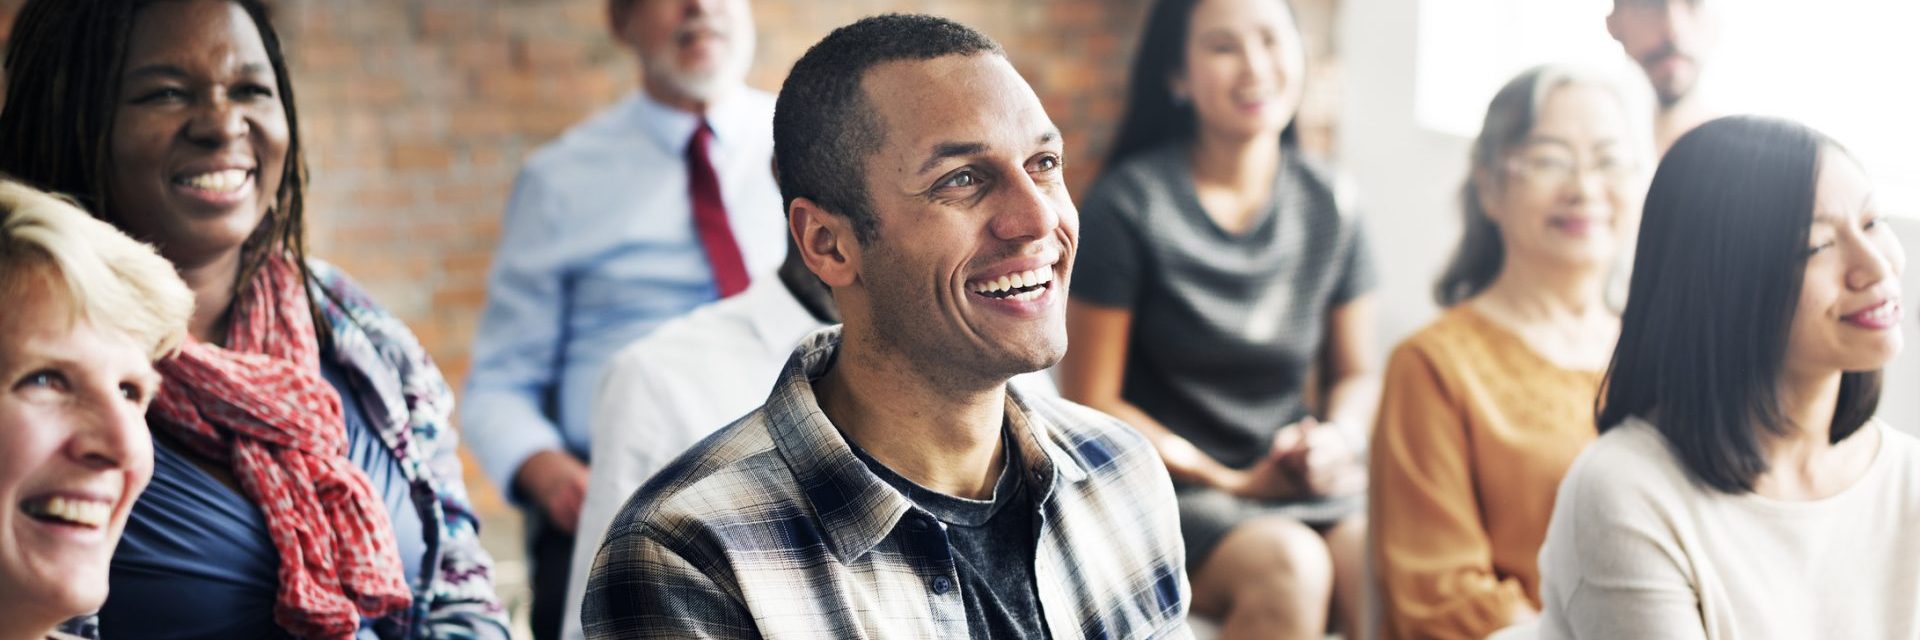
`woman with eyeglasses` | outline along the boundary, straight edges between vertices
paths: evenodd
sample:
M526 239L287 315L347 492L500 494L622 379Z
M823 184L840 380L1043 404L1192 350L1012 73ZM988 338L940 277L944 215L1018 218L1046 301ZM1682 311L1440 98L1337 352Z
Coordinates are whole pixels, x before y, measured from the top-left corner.
M1631 285L1597 420L1603 434L1574 462L1560 488L1540 559L1544 576L1540 638L1686 639L1920 638L1920 547L1914 536L1920 517L1920 441L1873 418L1881 392L1880 371L1903 347L1900 298L1904 251L1881 215L1867 171L1835 141L1796 122L1733 116L1708 122L1681 137L1664 156L1649 189Z
M1604 301L1605 284L1636 223L1650 136L1639 124L1648 109L1603 77L1551 65L1530 70L1511 80L1493 99L1471 154L1471 171L1460 193L1466 228L1456 254L1435 288L1443 315L1399 345L1389 359L1371 452L1369 501L1373 564L1382 591L1386 638L1477 638L1539 614L1539 573L1535 559L1552 511L1555 487L1574 458L1596 435L1590 416L1596 392L1619 329L1619 319Z

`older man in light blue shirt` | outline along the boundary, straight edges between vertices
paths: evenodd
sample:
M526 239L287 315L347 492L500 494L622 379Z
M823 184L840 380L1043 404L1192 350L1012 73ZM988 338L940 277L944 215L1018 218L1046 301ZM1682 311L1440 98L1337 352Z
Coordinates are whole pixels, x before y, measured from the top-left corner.
M771 95L744 87L743 79L752 55L754 30L747 0L609 0L612 32L642 59L642 91L585 121L531 156L516 182L489 280L489 299L477 334L461 417L467 443L489 477L535 518L535 533L558 541L535 541L535 634L547 638L557 626L568 557L566 547L578 520L587 482L591 405L607 358L660 323L720 297L755 277L770 277L785 253L782 203L771 173Z

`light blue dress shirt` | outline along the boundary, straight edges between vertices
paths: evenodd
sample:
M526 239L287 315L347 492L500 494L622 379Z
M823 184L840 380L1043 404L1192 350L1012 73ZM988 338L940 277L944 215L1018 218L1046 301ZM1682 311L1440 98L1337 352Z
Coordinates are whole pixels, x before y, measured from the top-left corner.
M719 297L711 268L694 228L685 152L700 120L697 115L669 108L638 93L580 124L532 155L516 181L489 278L488 299L472 351L472 364L460 413L467 443L490 479L516 500L511 482L523 462L538 451L562 448L584 459L588 456L592 402L605 360L661 323ZM785 253L785 216L771 168L773 95L743 88L711 106L706 116L714 132L711 153L732 229L753 278L771 277Z

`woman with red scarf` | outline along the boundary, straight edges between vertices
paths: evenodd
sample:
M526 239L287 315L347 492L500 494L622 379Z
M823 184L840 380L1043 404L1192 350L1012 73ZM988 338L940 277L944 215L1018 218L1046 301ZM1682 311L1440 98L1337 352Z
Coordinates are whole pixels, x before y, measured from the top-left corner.
M74 195L89 209L160 250L195 293L189 340L179 354L156 365L164 380L147 416L155 440L153 481L134 509L111 567L111 591L99 617L106 637L504 638L507 632L458 469L448 386L410 331L337 270L304 256L302 190L305 176L291 84L276 35L257 0L32 0L17 17L6 58L7 96L0 118L0 169L47 189Z

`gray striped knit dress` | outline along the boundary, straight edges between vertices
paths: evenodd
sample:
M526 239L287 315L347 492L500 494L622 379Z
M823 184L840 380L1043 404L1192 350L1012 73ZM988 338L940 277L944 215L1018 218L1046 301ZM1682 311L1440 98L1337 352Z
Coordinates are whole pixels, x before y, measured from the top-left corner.
M1198 200L1186 145L1173 145L1137 154L1108 169L1083 199L1080 242L1069 295L1079 302L1132 311L1122 397L1227 466L1246 469L1268 448L1277 429L1309 415L1303 390L1324 342L1329 311L1371 290L1375 277L1358 216L1339 208L1327 173L1290 148L1276 177L1273 201L1248 230L1231 234L1209 219ZM1361 511L1363 496L1255 502L1203 487L1177 486L1189 565L1197 570L1227 531L1244 520L1265 515L1282 515L1321 527Z

